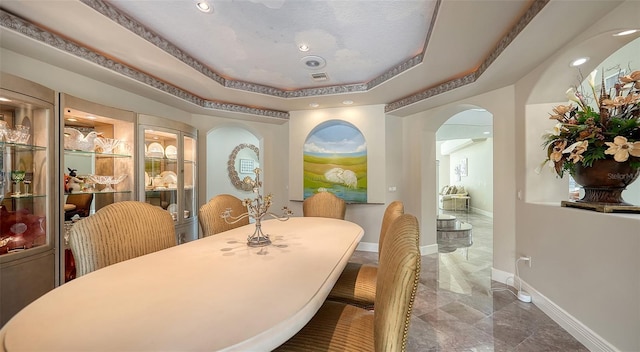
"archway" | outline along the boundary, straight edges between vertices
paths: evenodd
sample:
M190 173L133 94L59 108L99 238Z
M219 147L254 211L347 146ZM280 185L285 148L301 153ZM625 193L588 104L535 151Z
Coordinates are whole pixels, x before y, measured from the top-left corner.
M205 202L218 194L230 194L242 199L247 197L249 193L247 191L237 188L230 176L229 169L230 156L235 153L235 164L240 163L241 158L248 160L253 159L243 157L245 151L251 151L253 154L252 148L240 148L243 150L238 150L239 146L243 145L254 146L260 151L262 147L262 139L244 126L240 125L226 125L211 130L207 133L206 142L207 148L206 165L207 169L206 176L206 198ZM252 160L253 168L262 164L263 154L258 152L257 155L257 160ZM238 175L244 177L246 170L242 170L238 169Z

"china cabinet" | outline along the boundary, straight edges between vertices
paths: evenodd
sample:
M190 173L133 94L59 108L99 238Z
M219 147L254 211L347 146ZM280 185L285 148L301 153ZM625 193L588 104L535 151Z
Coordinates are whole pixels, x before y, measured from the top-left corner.
M139 126L139 140L143 142L140 146L139 157L145 161L139 165L140 200L159 206L171 213L176 226L177 244L197 239L198 235L197 214L197 167L196 163L197 135L196 129L183 123L158 117L140 114L138 118Z
M120 201L135 200L135 137L136 113L114 108L88 101L66 94L60 94L61 138L63 148L63 156L61 164L61 175L60 193L64 195L60 201L60 209L64 209L61 218L65 222L61 228L61 262L60 282L67 282L75 277L73 257L67 245L67 232L73 222L90 215L104 206Z
M53 288L55 284L55 255L56 239L54 235L57 222L53 215L57 197L55 185L58 180L52 170L56 169L52 161L56 152L54 137L55 93L50 89L8 74L0 73L0 256L0 326L10 319L14 314L32 301Z

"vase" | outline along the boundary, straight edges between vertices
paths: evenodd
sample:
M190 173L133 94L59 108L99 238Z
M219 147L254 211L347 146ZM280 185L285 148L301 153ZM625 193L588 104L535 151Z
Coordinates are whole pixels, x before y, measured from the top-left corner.
M576 182L583 187L585 193L583 198L577 201L583 202L625 206L631 206L632 204L626 203L622 197L622 192L640 176L640 168L635 169L631 167L631 158L625 162L617 162L612 159L604 159L594 161L591 167L586 167L579 163L575 164L575 169L572 175Z

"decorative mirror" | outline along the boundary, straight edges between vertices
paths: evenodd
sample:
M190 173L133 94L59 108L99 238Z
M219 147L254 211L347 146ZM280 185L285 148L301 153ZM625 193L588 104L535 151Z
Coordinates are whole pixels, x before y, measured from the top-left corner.
M243 178L248 177L255 178L254 169L259 167L259 149L255 145L243 143L234 148L229 157L228 166L228 171L229 177L232 183L237 189L245 191L251 191L252 187L251 184L244 183Z

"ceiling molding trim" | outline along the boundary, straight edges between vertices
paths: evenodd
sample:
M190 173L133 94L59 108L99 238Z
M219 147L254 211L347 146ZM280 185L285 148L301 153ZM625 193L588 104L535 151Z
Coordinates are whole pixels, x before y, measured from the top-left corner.
M551 0L535 0L525 13L509 31L506 35L502 37L492 51L475 71L463 77L448 81L415 94L392 102L385 106L385 114L416 103L429 98L475 82L518 35L549 2Z
M172 43L142 25L117 9L101 0L80 0L81 2L162 50L225 87L282 98L299 98L359 92L365 92L398 75L422 62L440 5L441 0L437 0L423 49L422 53L396 66L368 82L364 83L286 90L254 83L229 79L223 77L194 58L186 54Z
M206 76L224 86L225 84L225 78L219 75L192 57L184 53L177 47L160 36L145 27L117 9L100 0L79 0L83 3L113 21L156 46Z
M423 47L422 53L406 61L368 82L367 87L368 90L372 89L390 79L398 75L423 62L424 58L436 21L439 9L441 4L441 0L437 0L433 12Z
M12 14L0 9L0 26L19 33L34 40L38 41L62 51L83 59L107 69L174 96L178 98L203 108L235 112L288 120L290 116L288 112L258 108L226 103L205 100L179 88L157 79L136 69L110 59L96 52L41 28Z

